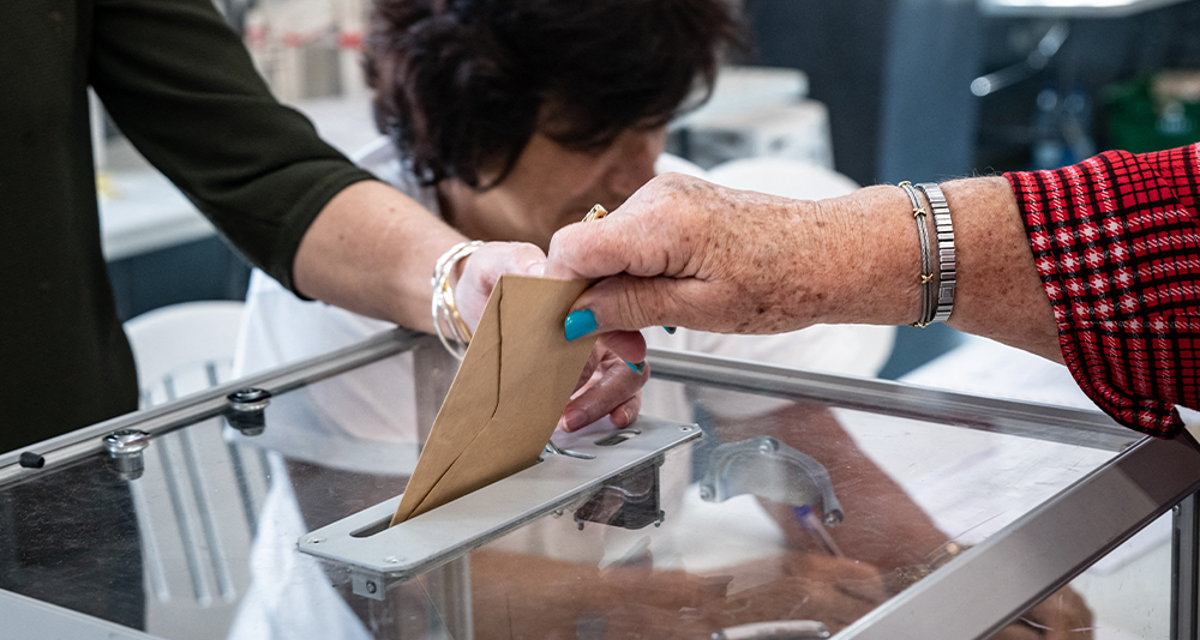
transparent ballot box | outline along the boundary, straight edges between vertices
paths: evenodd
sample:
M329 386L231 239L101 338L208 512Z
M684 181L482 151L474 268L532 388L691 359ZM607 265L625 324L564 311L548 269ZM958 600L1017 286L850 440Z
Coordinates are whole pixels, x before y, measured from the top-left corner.
M1141 437L1095 412L977 397L883 381L822 374L678 352L650 351L653 379L643 392L642 418L623 431L603 421L575 434L557 433L534 466L392 528L387 526L458 365L434 339L397 330L343 350L206 389L0 457L0 638L327 639L409 638L681 638L721 640L803 638L1192 638L1196 636L1198 514L1193 495L1200 487L1200 449L1188 435L1169 441ZM179 396L180 380L167 380L168 396Z

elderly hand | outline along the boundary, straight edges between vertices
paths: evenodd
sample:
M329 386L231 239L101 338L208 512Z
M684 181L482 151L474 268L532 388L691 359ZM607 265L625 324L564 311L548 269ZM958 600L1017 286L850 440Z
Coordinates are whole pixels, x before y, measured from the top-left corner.
M667 173L650 181L612 214L595 224L565 226L552 240L545 274L554 277L606 278L581 295L568 319L568 334L636 329L657 324L731 333L762 333L795 330L817 323L909 324L920 318L920 253L911 203L901 189L889 186L868 187L839 198L816 201L793 200L721 187L693 178ZM954 218L957 289L950 325L1061 361L1057 323L1035 267L1029 241L1010 186L1004 178L971 178L941 184Z
M626 427L635 420L640 409L640 390L649 377L648 367L644 365L646 345L639 333L624 333L603 336L594 349L581 375L576 392L566 407L558 427L568 432L583 427L607 415L617 427ZM461 262L462 273L455 287L455 298L459 311L472 330L477 326L492 290L503 273L541 276L545 265L545 255L533 244L506 242L489 242Z
M583 294L574 307L592 312L598 330L629 330L656 325L680 325L712 332L769 333L789 331L867 311L861 301L863 280L849 277L852 272L876 268L879 254L865 250L859 228L863 223L841 200L803 201L726 188L681 175L665 173L647 184L611 215L593 224L565 226L552 239L546 273L552 277L608 277ZM889 198L904 207L900 190L863 190L874 199ZM901 221L916 243L911 220L891 215ZM909 294L914 308L920 293L914 284ZM911 252L915 271L916 249Z

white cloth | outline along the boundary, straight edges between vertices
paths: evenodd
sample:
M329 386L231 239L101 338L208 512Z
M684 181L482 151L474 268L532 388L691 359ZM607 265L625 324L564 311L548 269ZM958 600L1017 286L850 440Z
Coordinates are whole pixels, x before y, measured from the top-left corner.
M372 636L340 595L331 587L323 569L314 558L297 552L294 541L307 532L284 464L278 456L271 454L270 467L273 480L259 515L257 535L248 561L253 581L240 603L226 640L290 640L294 639L347 640L371 640Z

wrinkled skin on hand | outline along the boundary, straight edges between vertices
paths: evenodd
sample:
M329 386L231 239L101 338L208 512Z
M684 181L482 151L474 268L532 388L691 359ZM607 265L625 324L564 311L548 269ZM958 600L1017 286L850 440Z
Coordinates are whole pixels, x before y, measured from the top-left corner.
M798 329L824 320L829 302L838 298L839 280L827 276L856 263L860 251L842 217L822 211L825 202L803 201L726 188L687 176L666 173L647 184L608 217L588 225L574 224L557 231L551 243L546 273L552 277L609 277L595 285L579 299L575 308L589 308L595 314L601 331L636 329L654 325L685 326L696 329L729 333L776 333Z
M603 278L578 299L572 310L591 309L599 331L625 331L660 325L728 333L769 333L796 330L818 323L909 324L921 318L920 249L910 201L901 189L891 186L865 187L842 197L813 201L795 200L730 189L673 173L652 179L608 217L588 225L570 225L559 230L551 241L546 273L554 277ZM1028 237L1011 188L1004 178L970 178L941 184L954 217L956 297L948 325L1062 362L1056 319L1033 260Z
M617 427L626 427L635 420L640 409L642 387L649 378L649 366L640 374L631 369L625 362L644 362L646 345L639 333L622 333L604 336L597 343L582 373L575 393L565 409L558 428L569 431L581 428L607 415ZM454 286L455 300L461 314L473 330L477 326L492 290L503 273L536 276L543 275L545 256L537 246L525 243L489 242L459 263L462 273Z

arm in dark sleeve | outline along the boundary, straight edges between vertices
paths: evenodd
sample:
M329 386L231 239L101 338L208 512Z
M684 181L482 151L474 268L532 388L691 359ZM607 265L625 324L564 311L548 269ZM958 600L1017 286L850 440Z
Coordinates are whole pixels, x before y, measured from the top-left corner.
M150 162L172 180L250 260L293 290L292 263L299 243L310 223L334 195L354 182L371 178L318 138L314 128L301 114L276 102L256 72L241 41L216 12L210 0L96 0L89 80L122 131Z
M1117 151L1107 152L1076 165L1056 170L1007 174L1023 216L1040 277L1053 306L1063 356L1075 379L1094 402L1124 425L1160 437L1174 436L1183 426L1174 405L1200 409L1200 230L1197 207L1200 197L1200 144L1168 151L1138 155Z

